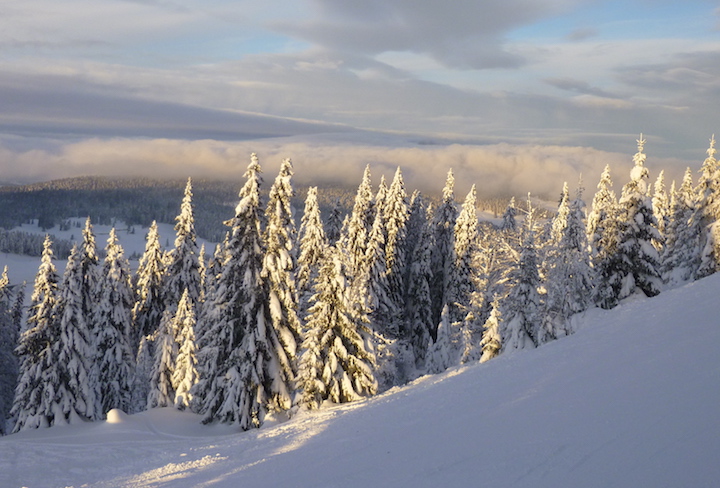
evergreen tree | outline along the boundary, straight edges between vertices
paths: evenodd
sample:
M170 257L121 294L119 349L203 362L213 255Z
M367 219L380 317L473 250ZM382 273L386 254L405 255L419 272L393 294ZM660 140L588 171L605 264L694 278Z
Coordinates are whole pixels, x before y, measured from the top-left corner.
M157 225L154 220L148 231L146 242L145 251L139 262L139 266L136 273L135 300L132 313L134 328L138 336L134 343L139 343L142 337L151 336L155 333L159 326L165 306L163 296L165 277L165 271L164 254L160 244Z
M359 276L365 259L370 232L375 218L375 211L373 202L372 187L370 179L370 169L369 164L365 169L361 183L358 188L353 208L346 225L344 225L337 245L345 251L343 255L349 260L348 264L351 276Z
M325 254L328 243L324 231L317 199L317 187L311 187L308 191L299 233L299 245L300 253L298 258L297 287L299 299L299 316L304 317L307 311L310 297L312 293L312 286L316 281L320 264Z
M617 305L621 284L621 277L617 270L620 264L620 258L617 250L619 234L619 209L615 194L612 190L612 183L609 166L606 166L602 174L592 203L592 207L587 219L586 229L591 261L594 271L594 288L593 299L596 305L606 309L610 309Z
M715 157L716 152L714 134L710 141L710 146L707 151L708 157L704 160L701 170L701 175L696 192L698 197L696 210L693 219L695 226L701 230L698 243L700 251L699 262L694 273L694 278L698 279L709 275L715 272L720 264L720 242L714 236L717 230L714 225L720 218L720 168Z
M657 249L652 245L653 241L662 242L662 237L658 231L647 189L648 170L644 165L647 156L643 153L645 141L642 136L638 141L638 150L633 159L635 165L631 173L631 180L624 187L619 203L622 214L620 225L618 252L620 258L618 270L622 283L618 299L621 300L633 294L636 290L640 290L647 296L651 297L660 293L662 282L660 275L660 259Z
M517 209L515 205L515 199L516 198L512 197L502 217L501 231L508 233L514 233L518 231L516 219L517 213Z
M136 360L136 364L132 387L131 398L132 404L130 410L131 413L137 413L146 410L151 387L151 381L154 365L154 349L153 345L154 339L159 333L159 327L153 335L143 336L140 338Z
M180 299L185 289L188 289L189 296L193 303L199 303L201 293L200 289L201 283L197 239L195 230L194 215L192 200L192 181L188 179L181 205L181 212L176 218L175 232L176 236L174 247L167 255L166 280L164 287L164 298L165 306L174 314Z
M295 275L297 269L296 244L296 233L291 198L295 195L290 182L293 174L291 159L284 159L278 175L270 190L269 201L266 211L267 228L265 234L266 247L263 261L262 278L268 283L271 323L281 347L273 353L277 360L282 371L277 377L286 383L279 390L290 392L294 391L294 378L297 372L297 350L301 341L301 324L297 314L298 304ZM281 402L272 408L280 411L289 409L291 405L286 398L274 397Z
M441 312L447 301L447 288L451 269L455 259L454 253L455 237L454 232L458 213L454 196L454 176L450 169L444 189L442 200L435 212L433 217L434 243L435 247L432 253L432 281L430 289L433 302L432 323L439 324Z
M18 330L15 325L12 314L13 305L7 267L6 265L0 279L0 435L8 434L6 423L12 407L18 372L17 356L13 353L18 344Z
M178 352L178 347L176 325L172 310L168 309L163 314L160 325L154 340L154 348L153 365L149 377L149 388L146 408L166 407L174 405L175 395L172 379Z
M19 359L19 373L11 415L15 420L14 433L24 429L49 426L48 412L44 405L47 385L43 380L43 371L47 365L53 329L56 328L56 320L55 311L58 298L58 284L59 278L53 260L52 242L49 236L45 236L40 266L36 275L26 327L22 331L16 353Z
M59 425L97 418L95 391L95 386L91 383L93 348L92 340L87 320L82 311L82 287L83 281L82 270L78 248L74 246L66 267L55 311L58 326L49 345L49 352L47 365L43 371L42 380L45 384L47 411L53 425Z
M411 222L416 220L418 227L423 223L422 218L426 219L420 230L418 237L409 242L415 242L415 246L410 254L415 258L410 261L408 268L407 282L409 286L406 299L405 311L406 329L405 336L410 340L415 354L416 366L421 367L425 361L427 346L431 341L434 330L434 324L430 322L432 302L430 292L430 285L432 278L431 260L434 247L433 236L433 230L426 217L423 206L419 206L415 212L411 214Z
M243 429L261 426L267 408L290 408L291 398L287 387L292 379L283 376L278 357L281 347L270 317L267 283L261 277L264 247L261 237L260 167L257 157L254 153L245 175L247 180L240 192L240 201L235 211L235 217L227 222L232 231L226 247L224 261L214 294L207 296L204 308L209 311L201 316L207 323L200 326L208 340L200 351L198 361L202 364L200 381L191 390L191 394L202 399L202 403L193 407L203 413L203 423L218 421L237 424Z
M366 297L366 305L370 311L370 318L373 330L387 337L397 338L398 334L398 325L397 321L398 311L392 299L388 279L386 255L385 226L384 214L381 207L377 207L377 211L374 223L370 232L366 250L366 255L355 281L359 281Z
M493 301L491 313L484 325L483 337L481 342L482 352L480 363L485 362L497 356L502 348L502 339L500 334L501 322L502 322L499 304L497 298Z
M560 205L568 210L558 213L555 224L561 231L551 253L548 254L545 308L543 331L547 331L547 338L556 338L574 332L570 319L573 315L587 310L590 305L593 279L583 218L582 186L579 186L576 198L568 205ZM558 223L557 219L564 219L564 223Z
M464 202L460 213L457 219L454 231L454 261L448 278L447 297L451 322L463 321L470 310L471 296L476 287L476 280L474 263L478 250L477 246L478 236L478 222L476 210L477 195L475 185L473 185Z
M663 238L663 243L665 239L666 228L668 224L669 220L670 203L667 195L664 176L664 170L661 170L654 185L654 191L652 201L653 215L654 213L657 223L657 227L660 234ZM660 242L655 242L655 244L661 254L663 247Z
M98 377L98 400L100 404L99 414L104 416L109 410L116 408L128 412L131 407L131 387L133 380L135 357L132 351L131 338L135 336L132 324L133 295L128 261L123 256L124 251L118 242L114 227L110 232L106 248L106 257L103 264L101 278L98 284L98 302L92 319L97 336L96 346Z
M177 334L176 339L179 347L171 380L175 395L174 403L176 408L183 410L191 405L192 399L191 390L198 380L195 334L194 336L195 320L194 307L186 291L182 297L174 321L174 328Z
M302 393L301 403L309 408L317 408L326 400L336 403L351 402L377 393L377 382L374 376L375 359L373 353L365 347L369 340L370 332L365 325L367 319L359 320L354 313L352 301L349 297L351 278L348 273L347 259L337 255L344 250L331 248L321 267L307 321L308 332L303 343L298 378L298 384Z
M697 199L692 180L692 173L689 166L686 171L680 188L676 191L673 183L671 192L670 217L666 230L666 237L663 255L663 277L665 282L672 286L685 282L693 278L694 271L699 268L701 251L700 247L701 235L704 230L696 212Z
M523 231L523 241L517 266L511 272L510 278L512 285L505 303L506 308L502 312L505 318L502 336L503 350L530 348L539 345L542 334L541 329L542 325L540 313L542 309L542 302L539 290L541 283L538 269L537 252L535 245L534 214L535 210L530 207Z
M405 281L407 261L406 254L406 244L408 213L407 195L401 171L398 167L389 189L383 211L386 234L385 251L386 265L390 298L396 310L402 310L405 294Z
M446 304L441 312L441 320L437 327L437 337L435 341L428 346L426 358L426 372L429 374L436 374L444 372L446 369L453 365L451 331L451 326L449 308Z
M339 240L343 226L344 215L340 200L336 199L331 209L327 220L326 229L326 237L329 245L335 245L338 240Z

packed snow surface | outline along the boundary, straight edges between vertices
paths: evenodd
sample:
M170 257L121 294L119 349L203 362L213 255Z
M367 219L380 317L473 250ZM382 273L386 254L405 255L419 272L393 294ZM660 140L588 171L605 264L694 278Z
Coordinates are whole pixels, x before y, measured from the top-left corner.
M132 416L112 411L108 421L22 432L0 439L0 487L240 487L448 487L471 486L513 487L717 487L720 474L720 274L650 298L630 298L612 311L592 310L578 320L578 333L535 349L502 356L483 364L458 367L439 375L423 377L412 384L361 402L300 413L287 422L268 421L262 429L243 432L226 425L202 426L197 415L164 407Z

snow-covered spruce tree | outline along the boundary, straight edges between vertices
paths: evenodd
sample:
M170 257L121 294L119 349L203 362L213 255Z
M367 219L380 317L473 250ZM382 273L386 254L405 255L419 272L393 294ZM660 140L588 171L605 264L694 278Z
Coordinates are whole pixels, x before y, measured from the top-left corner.
M317 278L320 264L325 254L328 243L325 235L317 198L317 187L309 187L299 232L299 251L297 277L297 288L299 299L299 317L305 317L309 304L309 300L312 294L312 287Z
M502 338L500 332L502 320L499 303L496 297L492 303L492 307L490 315L485 322L482 339L480 344L482 349L482 354L480 358L480 363L485 362L497 356L502 348Z
M13 302L8 275L8 269L6 265L0 279L0 436L8 433L6 422L12 407L18 372L18 363L14 351L18 344L18 331L13 320L12 313Z
M88 216L82 234L83 241L81 246L79 259L83 278L83 283L81 292L82 296L83 310L83 314L87 317L92 315L96 302L97 283L99 279L99 260L95 238L90 218Z
M159 333L159 328L153 335L141 336L136 357L135 372L133 376L133 382L131 390L131 402L130 413L137 413L146 410L151 387L151 378L154 366L154 342L155 338Z
M437 336L434 342L428 346L426 357L426 374L436 374L441 373L454 364L455 355L451 337L452 333L451 329L452 325L450 321L449 307L445 305L442 310L440 322L437 327Z
M50 344L53 332L57 327L57 320L55 314L58 295L58 284L59 278L53 260L52 242L49 236L45 236L41 263L35 278L27 322L21 334L16 352L19 359L19 373L11 415L15 421L14 432L34 428L49 426L48 413L45 403L47 385L43 380L43 372L48 363Z
M410 241L415 245L408 255L414 257L409 261L407 277L408 288L405 303L405 331L403 335L409 340L412 345L415 356L416 367L423 368L428 344L432 342L432 332L434 332L435 324L430 323L432 302L430 292L430 284L432 280L431 258L434 247L433 236L433 230L429 223L419 195L412 202L419 202L417 207L413 205L414 210L409 221L418 226L419 234Z
M386 234L385 253L390 299L394 304L394 308L399 311L403 309L405 293L405 281L407 261L406 254L406 248L407 224L409 213L407 198L404 182L400 168L398 166L388 192L383 210ZM401 319L397 316L396 320Z
M574 332L571 320L572 315L585 311L590 307L592 292L593 278L588 249L587 237L583 220L584 203L582 199L583 186L579 185L575 199L567 207L567 212L558 213L557 219L564 217L565 222L557 225L558 229L562 229L558 237L559 239L553 246L552 252L548 253L548 261L545 266L547 274L545 306L543 331L547 333L546 337L540 337L538 342L567 335Z
M359 319L348 296L351 291L349 271L346 264L348 260L337 253L346 252L342 249L330 248L322 264L307 318L307 332L302 347L298 380L301 397L300 403L308 408L318 408L326 400L336 403L351 402L376 393L378 385L373 372L375 365L374 354L365 346L370 340L366 322Z
M696 209L693 220L701 230L699 245L700 253L699 262L694 272L694 278L699 279L715 272L720 265L720 243L714 237L719 229L715 228L720 217L720 167L716 159L715 139L714 134L710 141L710 146L707 151L708 157L704 160L701 170L701 174L696 191L698 199Z
M283 370L278 375L287 383L282 387L290 392L294 391L294 378L297 373L297 350L301 342L302 328L298 314L298 302L295 275L297 270L296 241L297 235L291 202L294 192L291 183L293 173L291 159L284 159L279 173L270 189L269 200L265 213L267 225L265 233L265 250L261 277L268 284L271 324L282 347L275 352L279 367ZM285 403L286 399L282 397L272 397L282 402L272 407L276 411L288 410L291 405Z
M98 370L97 386L99 406L99 415L104 416L109 410L117 408L127 412L131 409L131 388L133 381L135 358L130 341L135 335L133 330L132 317L133 296L129 264L123 255L124 251L118 241L114 227L110 232L105 250L106 254L97 291L98 300L92 319L96 333L96 362Z
M48 404L48 414L53 425L59 425L97 419L95 386L91 383L92 363L94 351L94 346L86 318L82 310L82 287L83 281L82 270L78 248L74 246L69 257L61 285L55 313L58 322L57 335L49 345L48 363L43 372L42 381L47 385L45 390Z
M146 409L170 406L174 404L175 392L172 383L172 377L178 352L176 324L171 309L167 309L163 314L160 325L153 341L154 346L153 363L149 378L149 385Z
M675 190L674 181L671 190L670 217L666 229L665 244L662 255L663 265L663 279L669 286L674 286L692 279L695 271L699 268L701 252L700 246L701 236L704 230L696 212L697 204L697 196L693 187L692 172L688 166L684 175L683 181L679 189Z
M268 408L291 408L291 378L285 377L277 355L282 353L282 347L273 327L269 309L268 286L261 276L264 248L261 236L260 167L257 157L254 153L245 175L247 181L239 193L240 201L236 208L234 217L225 223L231 227L231 235L226 248L222 271L218 278L215 292L207 297L201 318L208 322L199 326L208 338L199 353L201 379L191 391L192 395L203 400L193 408L202 411L204 423L219 421L238 425L243 429L261 426Z
M201 294L200 289L201 283L197 239L195 230L192 197L192 181L188 179L181 205L181 212L176 218L175 232L176 236L174 247L167 255L166 276L164 287L164 300L165 306L174 315L178 303L185 289L188 289L189 296L193 303L199 303Z
M476 287L476 278L474 263L478 250L477 244L478 240L478 222L476 210L477 200L477 192L474 184L465 199L460 213L456 221L454 232L454 260L448 277L446 293L451 322L462 322L470 310L471 296Z
M192 399L191 390L198 380L196 345L194 330L196 321L194 307L187 293L184 293L178 306L178 310L174 318L174 328L176 332L176 339L179 347L171 380L175 393L174 404L176 408L183 410L191 405Z
M352 276L359 275L365 259L368 239L375 217L375 213L370 176L370 169L369 164L365 169L361 183L358 188L352 211L347 221L347 225L344 225L337 245L345 251L343 255L349 260L348 265Z
M529 209L523 230L523 239L518 262L516 266L510 273L510 280L512 284L508 295L504 302L505 308L501 311L505 319L503 324L502 337L503 351L536 347L539 343L538 339L541 334L542 320L541 314L542 306L542 301L539 291L541 284L537 260L537 251L535 245L535 209L531 207L528 202Z
M198 304L204 301L204 296L206 287L207 267L208 263L207 258L205 243L203 243L200 248L198 255L198 259L200 280L200 296Z
M665 183L664 170L661 170L654 184L654 191L652 199L652 207L657 223L657 227L660 234L665 242L665 234L667 225L669 221L670 203L667 193ZM655 242L655 244L661 254L663 250L663 245L659 242Z
M605 309L610 309L617 305L621 284L621 278L618 270L620 259L617 250L619 234L619 218L620 210L612 186L609 166L606 166L597 185L598 189L594 196L591 209L587 218L586 229L591 261L594 271L594 284L593 300L595 304Z
M638 151L633 158L635 165L631 172L631 179L624 187L619 203L621 214L618 243L619 264L618 269L622 284L618 298L620 301L639 290L649 297L659 294L663 283L660 274L661 263L659 255L652 241L662 242L662 237L658 230L647 188L648 171L644 164L647 156L643 153L645 139L641 136L638 142Z
M153 335L158 328L165 308L163 288L165 280L165 272L164 253L160 245L157 223L153 221L147 233L145 251L139 261L139 265L135 277L135 300L132 313L134 328L137 334L133 344L138 344L141 338Z
M449 278L449 273L452 269L455 258L454 253L454 246L455 238L454 233L458 212L454 196L454 177L451 169L448 173L446 182L443 192L442 200L434 213L432 225L434 233L434 243L435 247L432 253L432 281L430 289L433 302L431 319L434 324L439 324L442 310L447 301L447 289ZM433 330L433 338L436 335Z
M517 209L515 205L515 197L512 197L502 217L502 223L500 229L503 232L510 233L514 233L518 231L518 226L516 220L517 213Z
M343 226L344 215L340 200L336 199L332 206L325 225L326 231L326 237L329 245L335 245L338 240L339 240Z

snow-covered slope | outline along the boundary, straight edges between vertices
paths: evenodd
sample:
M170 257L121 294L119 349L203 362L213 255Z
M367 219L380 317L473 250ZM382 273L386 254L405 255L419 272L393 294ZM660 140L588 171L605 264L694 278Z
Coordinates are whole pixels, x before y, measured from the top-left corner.
M431 487L482 486L503 487L716 487L720 475L720 274L678 289L667 291L655 298L627 301L612 311L591 310L581 321L581 329L574 335L533 350L502 356L484 364L457 368L362 402L300 414L290 421L243 433L226 426L200 426L195 415L164 408L129 417L113 411L108 422L25 432L0 439L0 486L187 487Z

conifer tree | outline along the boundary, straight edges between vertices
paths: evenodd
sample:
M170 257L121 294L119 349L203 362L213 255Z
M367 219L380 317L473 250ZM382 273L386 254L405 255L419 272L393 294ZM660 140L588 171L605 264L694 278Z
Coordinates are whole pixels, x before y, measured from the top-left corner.
M454 231L454 261L448 278L447 297L451 322L463 321L469 310L471 302L471 296L475 288L476 280L474 263L478 250L477 246L478 236L478 222L476 210L477 195L475 185L473 185L464 202L460 213L457 219Z
M540 344L540 339L543 334L541 329L542 325L540 313L542 309L542 302L539 290L541 283L538 269L537 252L535 245L534 214L535 210L528 205L529 209L523 232L523 241L517 266L511 272L510 278L513 284L505 301L506 308L501 312L505 318L502 336L503 350L531 348Z
M490 315L484 325L484 329L481 342L482 354L480 360L481 364L497 356L502 348L502 339L500 334L501 322L501 314L498 300L495 298L492 304L492 309Z
M131 403L130 413L137 413L146 410L151 387L151 378L154 366L154 350L153 343L155 338L159 333L159 329L152 335L144 336L140 337L136 359L135 373L133 377L133 382L131 390Z
M455 237L454 232L458 213L454 195L454 177L451 169L448 173L441 202L435 211L433 219L434 241L435 247L432 254L432 282L430 287L433 304L432 322L435 324L439 323L442 309L447 302L447 288L451 269L455 259L454 250Z
M352 301L348 296L350 292L350 279L347 267L348 259L337 255L344 250L331 248L323 262L315 289L316 293L311 300L307 325L308 330L303 344L298 377L298 384L302 393L301 403L309 408L317 408L326 400L336 403L351 402L377 393L377 382L374 375L375 359L373 353L366 348L370 333L365 324L367 320L359 320L354 311Z
M653 241L662 242L662 238L657 229L657 223L652 211L652 207L647 188L648 171L644 164L647 157L643 152L645 140L642 136L638 141L638 151L633 158L635 164L631 174L631 180L624 187L619 203L622 214L619 233L618 252L620 258L618 270L622 282L618 299L622 300L639 290L649 297L659 294L662 284L660 273L660 258L656 248L652 245Z
M369 236L375 217L375 213L370 176L370 168L368 164L365 169L361 183L358 188L352 211L347 221L347 225L344 225L337 245L345 250L343 254L347 259L351 276L359 276L365 259Z
M142 337L151 336L155 333L159 326L165 306L164 299L165 266L164 259L164 254L160 244L157 225L154 220L147 233L145 252L139 261L139 265L136 275L135 300L132 313L134 328L138 336L134 343L139 343Z
M710 146L707 151L707 157L704 161L701 170L701 176L696 189L697 199L697 207L693 219L697 228L701 229L699 240L700 257L693 278L698 279L714 273L720 265L720 241L714 238L718 230L715 225L720 218L720 167L716 159L715 139L714 134L710 141Z
M261 276L268 284L271 324L282 347L274 353L282 370L281 376L287 383L281 388L290 392L294 390L293 382L297 371L297 350L301 341L301 324L297 314L298 303L295 274L297 270L296 241L296 232L291 201L294 194L291 183L293 173L291 159L285 159L282 163L279 173L270 190L266 214L267 228L265 234L265 251ZM279 410L287 410L291 406L281 399L281 404L275 407Z
M83 281L82 270L78 248L74 245L66 267L55 311L58 324L49 347L48 362L41 379L46 385L47 414L52 418L53 425L59 425L97 418L96 406L95 387L92 383L92 361L94 349L87 320L82 311L82 287Z
M654 213L657 223L657 227L660 234L665 242L665 234L667 225L669 221L669 209L670 204L665 185L664 170L661 170L654 185L654 191L652 201L653 215ZM655 242L655 244L661 254L663 247L660 242Z
M670 217L666 230L666 238L663 253L663 280L671 286L685 282L693 278L693 273L699 268L701 253L700 244L703 231L701 220L696 212L697 204L697 196L693 187L692 172L688 166L684 175L683 181L679 189L675 190L674 181L671 192Z
M365 259L355 280L359 282L366 295L366 305L369 309L373 329L386 337L397 338L399 325L397 321L399 312L391 298L391 293L388 278L386 255L385 226L384 213L378 205L375 220L370 233L367 245Z
M593 299L596 305L606 309L610 309L617 305L621 284L621 279L617 270L619 266L620 258L617 250L619 234L619 209L615 194L612 190L612 183L609 166L606 166L597 185L598 189L593 199L591 210L587 218L586 230L591 260L594 270L594 286Z
M45 236L41 261L35 280L27 322L21 334L16 352L19 359L19 373L11 415L15 420L14 433L25 429L49 426L48 412L44 405L46 394L45 389L48 385L43 381L43 372L48 362L50 342L56 323L55 311L58 297L58 284L59 278L53 260L52 242L49 236Z
M437 327L437 335L436 339L428 348L426 358L426 372L429 374L436 374L444 372L446 369L453 365L452 342L451 337L452 333L451 329L452 325L450 321L449 306L444 305L441 315L441 320Z
M329 245L335 245L341 236L341 231L343 227L344 214L342 208L340 200L336 199L330 211L325 228L326 228L326 237Z
M18 344L18 330L15 325L12 315L12 309L13 305L7 266L6 265L0 279L0 435L8 434L6 423L12 406L17 379L18 371L17 357L15 356L14 351Z
M96 340L98 377L98 400L100 404L99 414L104 416L109 410L117 408L127 412L131 409L131 387L133 380L135 357L132 350L131 338L136 336L132 325L132 315L133 297L129 265L113 228L110 232L105 250L106 254L98 287L98 302L92 319L97 336Z
M312 293L312 286L317 279L320 264L325 254L328 243L325 235L317 198L317 187L310 187L307 195L299 232L299 247L300 251L298 259L297 286L299 301L299 316L304 317L307 311L310 297Z
M172 385L175 392L174 404L176 408L183 410L191 405L192 399L191 390L198 380L196 345L194 330L196 321L194 307L186 291L182 297L174 321L174 328L177 334L176 339L179 346L172 377Z
M548 333L547 338L555 338L573 333L574 331L570 320L573 315L587 310L590 305L593 283L593 279L583 218L582 186L580 184L575 199L568 205L560 205L568 210L557 214L557 219L564 219L564 223L555 223L557 229L561 229L557 242L553 244L552 252L548 254L545 307L543 331Z
M401 171L398 167L389 189L383 211L386 232L385 253L390 299L393 303L396 310L402 310L405 294L405 281L407 261L406 248L408 209L407 195Z
M165 307L170 309L173 316L184 290L188 290L189 296L193 303L199 303L200 297L200 267L198 255L199 254L195 229L192 199L192 181L188 179L181 205L181 212L176 218L175 230L176 234L174 249L170 250L167 257L166 280L164 287L165 296L164 297Z
M516 220L517 213L517 209L515 205L515 199L516 198L512 197L502 217L502 222L500 230L506 233L513 233L517 232L518 228Z
M421 226L419 235L411 241L416 244L411 254L414 258L409 262L407 280L408 286L405 309L406 331L404 335L409 338L415 354L416 366L421 367L424 363L428 344L432 342L432 334L436 325L431 323L432 301L430 293L430 285L432 278L431 260L434 247L433 236L433 230L425 215L424 208L421 204L412 215L416 216L418 226ZM415 221L411 216L410 222ZM423 225L423 217L425 221Z
M149 387L146 408L166 407L174 405L175 391L173 387L172 378L178 353L177 333L172 309L167 309L163 314L154 342L153 364L149 377Z
M280 367L278 355L282 350L270 316L267 284L261 277L264 247L261 237L260 167L257 157L254 153L245 175L247 181L239 193L240 200L233 218L226 223L232 228L226 249L224 261L214 295L206 297L205 309L210 311L201 317L208 322L200 327L209 339L200 352L201 374L205 374L191 391L192 395L202 399L202 403L193 407L203 413L203 422L219 421L238 425L243 429L261 426L268 408L274 409L289 408L291 403L291 392L288 387L293 379L283 376L284 370Z

